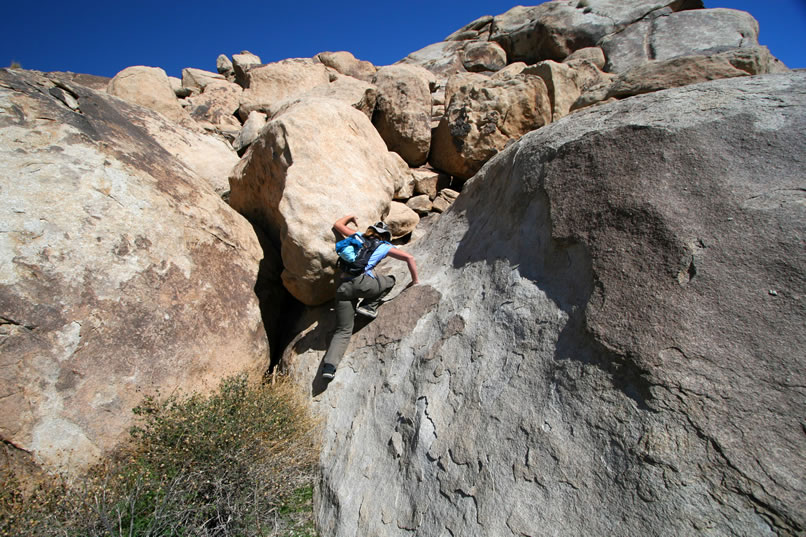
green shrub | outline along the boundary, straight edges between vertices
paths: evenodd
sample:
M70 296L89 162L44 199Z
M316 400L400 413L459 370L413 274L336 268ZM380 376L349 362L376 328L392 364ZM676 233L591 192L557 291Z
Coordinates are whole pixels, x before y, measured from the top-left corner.
M70 484L55 478L24 494L16 481L0 495L0 535L126 536L313 536L312 487L316 457L316 428L298 391L289 381L281 380L270 385L251 386L243 376L225 380L215 395L147 399L134 410L139 422L132 430L132 443L114 457L93 469L83 482Z

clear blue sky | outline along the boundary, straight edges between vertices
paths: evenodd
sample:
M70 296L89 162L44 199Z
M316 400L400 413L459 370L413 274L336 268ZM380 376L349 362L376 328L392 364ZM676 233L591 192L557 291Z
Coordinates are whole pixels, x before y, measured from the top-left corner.
M205 0L182 2L143 0L116 2L45 0L25 0L7 3L3 9L4 24L0 37L0 66L8 66L15 60L24 68L46 71L59 70L110 76L131 65L161 66L170 75L179 76L183 67L194 67L214 71L216 57L222 53L231 55L245 49L259 55L264 63L292 57L308 57L325 50L346 50L377 65L390 64L427 45L439 41L465 24L483 15L502 13L518 3L498 0L459 0L392 2L361 0L346 2L299 0L295 2L279 2L275 0L228 2ZM760 41L790 68L806 68L806 0L705 0L707 7L727 7L748 11L760 22Z

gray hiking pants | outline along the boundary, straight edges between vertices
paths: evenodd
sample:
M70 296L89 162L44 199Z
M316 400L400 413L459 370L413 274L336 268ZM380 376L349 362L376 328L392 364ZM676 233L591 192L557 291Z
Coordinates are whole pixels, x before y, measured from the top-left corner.
M324 364L338 365L348 346L353 329L357 303L359 298L364 299L361 305L375 309L380 305L381 301L391 290L396 282L393 276L384 275L376 273L376 278L363 274L349 281L344 282L338 287L335 297L336 329L324 358Z

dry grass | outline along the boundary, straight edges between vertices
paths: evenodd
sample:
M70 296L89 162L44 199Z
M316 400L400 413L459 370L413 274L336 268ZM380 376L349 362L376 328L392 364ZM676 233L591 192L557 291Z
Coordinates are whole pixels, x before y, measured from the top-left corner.
M93 469L83 481L70 483L57 477L41 483L35 490L24 492L8 468L0 478L7 484L0 495L0 535L54 536L240 536L314 536L311 497L317 451L316 428L296 387L282 379L272 384L250 385L243 376L225 380L215 395L207 397L196 395L146 400L134 410L140 421L132 431L132 443L116 456Z

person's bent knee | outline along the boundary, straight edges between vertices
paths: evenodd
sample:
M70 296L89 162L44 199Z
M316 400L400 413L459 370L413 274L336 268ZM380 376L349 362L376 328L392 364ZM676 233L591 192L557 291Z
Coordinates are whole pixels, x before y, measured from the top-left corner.
M353 281L342 283L337 289L335 295L335 299L338 301L349 300L353 300Z

